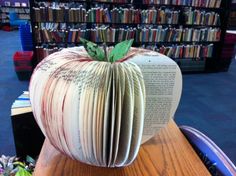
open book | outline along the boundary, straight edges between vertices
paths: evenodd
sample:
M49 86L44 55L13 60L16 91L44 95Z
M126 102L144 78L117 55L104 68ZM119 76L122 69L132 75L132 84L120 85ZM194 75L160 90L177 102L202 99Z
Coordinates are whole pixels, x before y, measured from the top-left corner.
M36 68L32 76L29 89L32 108L36 120L44 134L55 148L74 159L93 165L107 167L118 167L128 165L134 160L138 153L140 145L149 139L168 123L168 122L174 115L180 99L182 88L182 79L180 70L176 63L167 57L156 52L145 50L132 48L127 57L117 62L102 62L91 60L82 46L81 47L69 48L53 54L43 60Z

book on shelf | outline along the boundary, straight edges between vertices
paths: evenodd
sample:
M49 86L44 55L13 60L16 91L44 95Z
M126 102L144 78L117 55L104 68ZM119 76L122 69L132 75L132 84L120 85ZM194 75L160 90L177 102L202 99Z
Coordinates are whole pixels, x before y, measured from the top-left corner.
M196 42L210 42L214 41L215 42L220 41L221 29L219 28L206 28L198 29L190 28L187 28L183 29L183 34L182 41L191 42L191 41Z
M198 29L190 28L175 28L159 26L140 27L136 28L135 27L125 28L116 28L105 26L86 29L87 28L83 26L79 26L82 28L77 28L59 29L59 23L55 23L51 26L52 25L46 23L46 24L39 26L35 27L35 37L37 43L59 43L63 42L68 43L79 43L79 37L87 38L94 42L113 42L113 43L133 38L135 42L141 43L146 42L206 42L213 41L215 42L220 40L221 29L217 28L202 28Z
M141 23L148 24L178 24L179 20L179 10L167 9L169 8L150 9L144 10L140 9L128 8L124 8L120 7L111 9L100 7L91 8L87 10L81 5L77 6L79 7L73 8L68 8L57 6L59 7L33 7L35 16L35 22L69 22L74 23L72 22L84 23L88 22L93 23L93 22L98 23L115 23L120 24L118 23L129 24L137 24Z
M197 59L210 58L213 56L213 52L214 44L204 45L198 44L200 45L178 45L164 46L148 45L143 47L152 50L157 51L173 59Z
M138 1L120 0L96 0L94 1L77 1L72 2L68 1L58 1L40 2L34 1L33 6L33 12L36 18L31 22L36 26L34 31L36 48L40 53L38 58L40 60L49 54L61 49L74 46L80 46L80 37L85 38L100 44L105 42L109 45L133 38L136 46L138 47L142 46L146 47L154 45L157 52L161 48L164 54L175 59L194 58L198 59L205 58L211 58L217 55L211 51L222 44L221 38L221 34L224 34L224 28L225 22L223 16L227 15L223 8L228 3L221 0L142 0ZM221 52L217 50L216 53Z
M181 44L179 45L177 44L168 46L162 45L161 46L155 45L151 45L147 44L140 47L147 49L159 52L173 59L183 59L187 58L190 59L195 59L212 58L213 56L213 54L214 44L191 44L185 45ZM40 45L42 46L36 46L36 51L37 55L36 56L39 62L44 58L51 54L64 48L69 46L50 46L49 48L46 46ZM74 46L76 45L72 45L70 46Z
M96 0L94 1L88 1L94 3L98 2L102 3L100 2L108 3L113 4L111 3L118 4L131 4L146 5L144 4L153 5L171 5L188 6L198 7L213 8L219 8L222 0L143 0L136 3L135 0ZM82 2L84 1L83 0L79 0ZM85 0L84 0L85 3L87 1Z
M100 7L91 8L87 10L83 5L78 5L78 7L73 7L71 8L58 6L34 7L35 19L36 22L72 22L84 23L88 22L93 23L107 23L140 24L138 23L147 24L179 24L179 18L180 10L174 10L170 8L162 8L164 7L147 9L145 10L132 8L121 8L123 7L115 8L117 7L111 9ZM197 25L220 26L220 16L217 12L211 11L198 10L196 9L194 10L190 7L186 7L184 10L184 24L191 25Z
M96 0L96 2L105 2L118 3L122 3L120 4L125 3L131 3L135 0Z
M61 50L59 49L64 48L67 46L58 47L60 46L50 46L50 48L46 46L37 46L35 47L36 53L37 63L38 63L44 59L46 57L55 52Z
M192 10L192 8L185 8L184 13L185 24L192 25L202 25L215 26L219 26L220 24L220 15L216 12L207 12L203 10Z
M215 8L219 8L221 4L221 0L142 0L142 3L145 4L149 4L166 5L174 5L191 6L198 7Z
M145 4L150 4L163 5L170 5L171 4L171 0L142 0L142 3Z

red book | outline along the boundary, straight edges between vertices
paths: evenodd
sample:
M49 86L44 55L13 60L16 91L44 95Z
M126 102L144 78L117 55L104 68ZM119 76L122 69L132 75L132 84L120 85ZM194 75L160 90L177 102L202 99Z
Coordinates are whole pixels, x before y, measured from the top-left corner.
M149 12L148 19L148 23L151 23L153 18L153 14L152 10L150 11Z
M154 30L153 33L153 37L152 41L155 41L156 39L156 32L158 31Z
M78 33L76 42L79 43L80 41L81 32L82 31L78 30Z
M54 31L54 35L56 42L60 43L61 42L61 38L58 34L58 31Z
M176 5L180 5L179 2L180 4L179 0L176 0Z
M221 33L220 29L218 32L217 30L216 37L216 41L220 41Z
M165 49L164 49L163 45L162 47L160 47L159 51L162 55L163 54Z
M141 10L138 10L137 21L136 23L140 23L141 21Z
M100 17L99 14L99 9L97 7L95 13L96 11L95 15L96 13L96 22L99 22Z
M182 58L183 56L183 47L181 47L179 53L179 58Z

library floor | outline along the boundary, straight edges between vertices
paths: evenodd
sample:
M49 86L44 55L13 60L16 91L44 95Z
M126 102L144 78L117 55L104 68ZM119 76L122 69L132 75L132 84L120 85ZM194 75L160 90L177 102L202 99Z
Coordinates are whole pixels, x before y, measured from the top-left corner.
M236 165L236 90L236 61L233 61L228 72L215 73L209 74L189 74L183 76L183 91L180 105L175 116L175 120L178 125L189 125L203 132L215 142ZM15 51L21 50L20 41L18 31L8 32L0 31L0 98L0 154L11 155L15 155L14 143L11 125L10 113L10 109L13 102L23 91L28 89L28 82L19 81L14 71L12 57Z

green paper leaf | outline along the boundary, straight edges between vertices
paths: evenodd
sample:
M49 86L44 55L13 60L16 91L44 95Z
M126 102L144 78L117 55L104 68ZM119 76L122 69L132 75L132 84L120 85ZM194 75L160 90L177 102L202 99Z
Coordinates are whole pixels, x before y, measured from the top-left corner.
M33 175L26 170L24 168L18 167L19 170L17 172L15 176L31 176Z
M105 54L103 50L96 44L80 37L80 41L83 43L84 47L91 58L95 59L93 60L104 61L105 59Z
M133 39L129 40L126 40L115 45L114 49L110 52L109 56L109 60L110 62L114 62L118 60L123 58L128 52L129 51L131 46L132 46L133 40Z

